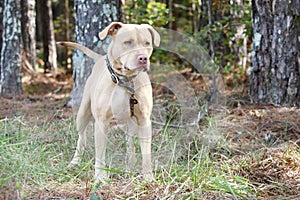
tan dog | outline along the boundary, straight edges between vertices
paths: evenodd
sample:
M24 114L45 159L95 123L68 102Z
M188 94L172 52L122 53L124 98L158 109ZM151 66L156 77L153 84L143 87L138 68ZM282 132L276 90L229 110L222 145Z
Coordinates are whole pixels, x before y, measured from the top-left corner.
M76 127L79 134L79 137L75 154L70 164L74 166L80 162L80 156L84 150L86 142L85 132L89 121L94 120L95 152L95 176L96 180L100 180L107 175L105 171L100 169L105 168L105 159L106 147L108 136L108 127L112 119L121 122L128 123L128 136L127 152L132 153L132 135L137 132L140 144L142 156L142 172L146 179L153 179L151 163L151 138L152 134L150 117L152 110L153 103L152 96L152 89L150 81L146 71L149 70L150 63L149 59L153 50L152 44L159 47L160 39L159 34L150 25L142 24L144 25L125 24L117 22L113 22L99 34L100 39L104 40L109 34L112 38L112 42L109 46L107 56L103 56L96 53L87 48L75 43L69 42L60 42L60 44L78 49L82 51L96 62L94 66L91 74L87 80L84 90L83 96L76 120ZM133 158L131 153L129 157L129 164Z

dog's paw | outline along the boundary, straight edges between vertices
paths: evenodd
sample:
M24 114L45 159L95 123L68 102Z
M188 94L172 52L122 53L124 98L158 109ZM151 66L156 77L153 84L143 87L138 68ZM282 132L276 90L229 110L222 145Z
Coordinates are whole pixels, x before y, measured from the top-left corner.
M143 173L143 179L148 182L154 182L155 181L155 177L153 176L152 172L146 172L148 173Z
M95 177L94 177L96 182L103 182L104 180L104 183L107 178L108 180L108 175L106 171L102 170L96 170L95 173Z
M76 170L78 165L76 164L70 163L67 167L68 170Z

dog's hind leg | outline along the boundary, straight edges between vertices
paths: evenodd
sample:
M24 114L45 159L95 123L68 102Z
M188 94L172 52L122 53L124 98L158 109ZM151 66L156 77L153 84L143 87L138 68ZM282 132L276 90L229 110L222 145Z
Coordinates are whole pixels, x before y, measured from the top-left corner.
M80 163L80 158L83 152L86 145L86 130L90 120L91 120L92 116L90 108L90 100L87 98L85 98L83 97L78 113L76 119L76 127L78 134L78 138L76 150L73 158L70 164L69 163L69 167L73 167L78 164Z
M96 119L95 122L95 128L94 132L95 142L95 177L96 181L99 181L106 177L107 175L106 171L102 168L106 168L105 163L106 147L108 139L108 122L99 120L100 119Z

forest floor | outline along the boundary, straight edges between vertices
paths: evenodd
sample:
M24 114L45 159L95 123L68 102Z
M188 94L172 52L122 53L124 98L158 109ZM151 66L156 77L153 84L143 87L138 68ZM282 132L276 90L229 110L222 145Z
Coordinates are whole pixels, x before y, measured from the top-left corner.
M185 163L204 163L195 168L188 168L190 172L182 172L179 164L164 169L156 173L158 177L156 182L148 183L143 183L139 177L132 177L121 173L105 183L100 185L94 185L91 180L93 165L84 166L71 178L63 173L49 174L46 168L36 163L21 163L15 168L6 164L13 160L11 165L16 165L19 152L4 156L18 147L24 148L14 151L26 151L24 145L28 143L34 146L34 142L38 142L42 140L43 148L39 147L39 151L47 151L47 148L52 148L51 143L58 142L64 142L62 133L55 133L60 125L59 121L66 123L73 124L73 111L67 104L72 86L72 78L62 73L55 76L48 74L39 74L34 77L24 77L24 95L16 97L3 95L0 99L0 125L1 131L0 143L1 165L6 165L0 168L0 199L63 199L205 199L300 199L300 109L261 104L252 104L245 93L232 90L226 93L227 101L225 115L213 122L214 112L208 111L208 119L201 119L199 133L213 127L213 132L222 135L221 139L209 146L208 158L203 158L206 162L199 161L193 158L192 153L199 154L200 150L195 147L195 141L190 143L188 153L184 159L190 161ZM71 149L56 149L58 158L54 154L49 157L50 161L47 161L47 154L43 154L46 165L52 165L56 168L62 168L68 161L74 150L77 137L75 133L69 143L74 142ZM192 72L184 75L196 85L198 80ZM11 136L20 130L24 132L22 138ZM31 138L30 134L35 135L35 139L32 143L23 138ZM74 128L69 128L66 132L74 131ZM32 168L28 173L27 164ZM39 175L34 174L34 171L39 171ZM50 124L57 126L49 128ZM68 151L68 156L62 155ZM65 159L64 163L60 163L62 159ZM83 172L89 168L90 172ZM210 125L217 122L216 126ZM199 175L193 170L198 170ZM49 138L47 134L53 135ZM24 173L19 172L26 169Z

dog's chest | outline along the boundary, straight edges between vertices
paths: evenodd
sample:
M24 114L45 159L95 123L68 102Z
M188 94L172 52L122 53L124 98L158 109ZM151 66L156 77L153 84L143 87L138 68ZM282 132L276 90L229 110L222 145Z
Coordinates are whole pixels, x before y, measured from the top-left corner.
M130 108L129 101L130 97L129 93L122 88L118 87L114 87L116 88L113 90L110 102L113 118L117 119L119 121L127 120L130 116Z

